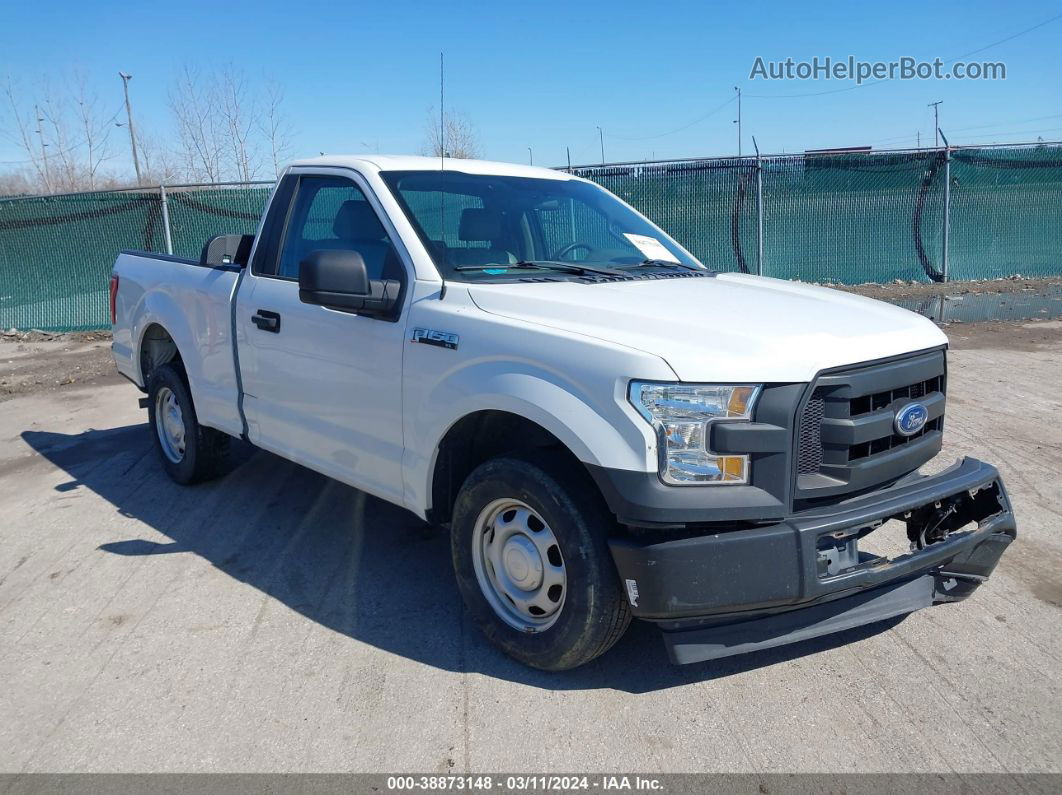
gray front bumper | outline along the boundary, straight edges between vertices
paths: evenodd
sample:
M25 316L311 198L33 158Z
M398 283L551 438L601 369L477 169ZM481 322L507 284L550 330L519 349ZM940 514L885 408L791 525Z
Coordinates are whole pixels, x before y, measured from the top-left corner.
M802 512L776 524L645 545L624 538L610 541L614 561L629 593L636 593L633 615L658 623L674 662L684 663L716 658L789 643L879 621L941 602L962 600L986 579L1017 532L1014 516L997 470L988 464L969 458L934 476L921 476L838 505ZM969 526L919 550L889 560L854 557L846 567L826 566L824 547L884 520L953 500Z

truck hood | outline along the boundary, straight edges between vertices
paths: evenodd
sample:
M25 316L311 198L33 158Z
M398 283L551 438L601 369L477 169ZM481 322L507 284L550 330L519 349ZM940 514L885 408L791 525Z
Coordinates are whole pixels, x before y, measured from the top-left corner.
M903 354L947 344L947 338L932 322L912 312L876 300L806 284L741 274L721 274L708 278L685 278L590 284L574 282L469 285L469 294L476 305L486 312L596 338L653 354L665 360L682 381L749 382L807 382L822 369Z

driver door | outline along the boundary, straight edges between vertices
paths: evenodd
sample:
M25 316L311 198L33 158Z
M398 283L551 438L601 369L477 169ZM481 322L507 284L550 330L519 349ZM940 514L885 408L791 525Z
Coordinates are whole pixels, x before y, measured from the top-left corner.
M313 249L350 249L361 253L372 279L389 278L401 280L400 307L409 277L367 187L355 178L325 174L297 174L284 179L294 179L289 205L271 209L288 219L281 232L267 227L236 301L240 359L249 438L253 443L339 480L389 500L402 502L401 458L403 449L401 387L404 317L382 320L299 301L298 264Z

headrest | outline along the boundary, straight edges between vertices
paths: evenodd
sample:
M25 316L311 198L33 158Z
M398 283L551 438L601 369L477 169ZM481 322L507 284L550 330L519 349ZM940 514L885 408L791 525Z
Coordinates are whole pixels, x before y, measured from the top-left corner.
M501 214L487 208L466 208L461 212L458 234L460 241L493 241L502 238L502 221Z
M387 236L386 232L370 204L363 200L347 200L341 205L333 224L333 233L339 238L345 240L369 240L376 241L383 240Z

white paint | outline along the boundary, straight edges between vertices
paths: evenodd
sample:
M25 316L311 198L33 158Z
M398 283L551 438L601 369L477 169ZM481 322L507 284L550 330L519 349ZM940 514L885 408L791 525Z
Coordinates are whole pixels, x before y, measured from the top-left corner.
M364 186L405 261L409 282L400 322L390 323L300 303L297 283L245 275L236 304L236 335L232 338L230 308L237 277L232 273L138 255L120 254L114 267L121 277L113 349L118 369L142 386L138 354L146 328L157 322L173 336L184 361L201 423L235 434L241 432L232 345L238 346L250 438L262 447L423 515L430 506L431 478L438 444L449 428L473 411L490 409L514 412L546 427L586 463L637 471L655 471L657 455L651 428L626 400L630 379L712 382L806 382L822 369L940 346L947 339L929 320L881 302L802 284L738 274L618 283L448 284L445 300L440 300L441 275L378 174L382 170L436 170L439 159L375 156L326 157L296 162L289 173L342 174ZM469 173L577 180L552 169L447 159L446 168ZM457 350L409 343L414 327L458 335ZM260 308L281 313L282 332L273 335L253 327L249 318ZM632 240L651 259L675 259L656 249Z

